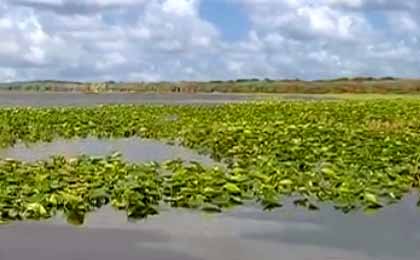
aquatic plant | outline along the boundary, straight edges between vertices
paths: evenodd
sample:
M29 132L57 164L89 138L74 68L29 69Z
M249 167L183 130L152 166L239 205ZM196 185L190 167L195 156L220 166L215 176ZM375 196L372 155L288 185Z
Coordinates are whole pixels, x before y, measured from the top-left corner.
M296 205L316 211L318 202L328 202L344 212L360 209L375 210L397 201L410 191L420 187L420 102L416 100L369 100L367 101L266 102L209 106L151 106L105 106L85 108L10 108L0 109L0 145L6 148L18 142L30 143L65 138L94 136L102 138L114 138L136 136L174 142L211 155L216 160L225 163L226 167L206 167L195 162L171 161L162 164L152 163L138 165L125 162L117 155L101 158L83 156L72 159L57 157L35 163L21 162L4 158L0 160L0 221L48 218L63 211L71 223L82 223L85 214L108 203L119 210L126 210L129 218L142 218L158 213L162 204L179 207L218 212L248 201L256 201L266 210L281 207L282 198L293 196Z

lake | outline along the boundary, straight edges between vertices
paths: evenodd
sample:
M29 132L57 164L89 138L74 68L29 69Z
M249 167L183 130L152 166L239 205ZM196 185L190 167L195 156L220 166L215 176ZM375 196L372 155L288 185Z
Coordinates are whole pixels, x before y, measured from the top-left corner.
M265 213L251 205L226 213L214 215L172 209L164 211L159 215L135 222L128 222L122 212L117 212L110 208L103 208L97 212L89 215L83 227L69 226L64 219L58 217L52 220L41 222L16 223L0 227L0 259L41 259L45 260L62 259L66 260L81 259L106 260L121 259L127 260L142 259L182 260L215 259L239 260L272 259L305 259L318 260L331 259L354 260L358 259L371 260L375 259L392 260L417 260L420 255L420 246L419 214L415 206L417 196L413 195L398 205L383 210L372 216L356 213L345 215L323 206L319 212L312 212L289 205L270 213Z
M328 204L321 205L320 211L310 211L296 207L289 200L283 207L272 212L263 212L256 205L250 204L221 214L211 215L179 209L163 208L161 214L136 222L128 221L123 212L118 212L109 207L105 207L94 213L88 215L84 225L80 227L70 226L60 215L48 221L13 223L0 227L0 259L9 260L31 259L36 260L73 260L77 259L102 260L209 260L213 259L234 260L277 259L292 260L304 259L311 260L337 259L344 260L420 260L420 210L415 206L419 195L411 194L399 203L379 211L374 215L369 215L359 212L344 214L335 210ZM162 161L179 158L186 161L198 161L210 166L217 164L208 157L178 146L171 146L155 141L136 138L103 140L92 138L85 139L59 140L49 143L40 143L27 146L20 144L0 151L0 157L30 161L46 159L50 156L59 154L68 157L72 157L82 154L101 156L108 155L116 151L121 152L124 159L133 162Z

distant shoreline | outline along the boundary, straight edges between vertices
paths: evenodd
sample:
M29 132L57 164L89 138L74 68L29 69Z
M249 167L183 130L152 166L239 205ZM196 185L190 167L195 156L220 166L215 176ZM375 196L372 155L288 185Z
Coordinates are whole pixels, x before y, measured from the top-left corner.
M195 82L191 81L173 82L155 82L151 83L137 82L115 82L111 81L95 83L85 82L55 81L51 80L43 81L14 82L10 83L0 83L0 92L16 91L21 92L69 92L93 94L98 93L209 93L236 93L249 94L253 93L270 94L290 94L294 93L305 94L420 94L420 79L401 79L389 77L378 78L366 77L358 77L354 78L342 78L327 80L322 80L308 81L298 80L242 79L226 81Z

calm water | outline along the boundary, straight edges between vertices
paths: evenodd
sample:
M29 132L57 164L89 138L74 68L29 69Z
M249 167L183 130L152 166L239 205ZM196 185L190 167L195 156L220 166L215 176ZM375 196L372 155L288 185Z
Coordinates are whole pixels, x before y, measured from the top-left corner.
M209 215L183 210L165 209L160 215L136 222L128 222L123 212L117 212L108 207L91 214L87 218L84 226L80 227L69 226L61 217L42 222L15 223L0 227L0 260L11 260L31 259L36 260L73 260L77 259L102 260L191 260L210 260L214 259L237 260L273 259L298 260L304 259L311 260L337 259L344 260L420 260L420 212L416 205L418 195L412 194L399 204L382 210L372 216L356 213L346 215L333 210L329 205L322 205L320 211L312 212L297 208L288 203L284 207L273 212L263 212L255 206L251 205L218 215ZM126 160L140 162L153 160L158 161L171 159L196 160L210 165L215 163L207 156L198 155L187 149L175 146L168 146L159 142L135 138L110 140L100 140L93 138L88 138L33 145L29 147L21 145L0 151L0 156L30 161L47 158L51 155L61 154L71 158L80 154L106 155L116 151L121 152Z
M140 163L154 161L161 162L173 159L181 159L185 161L197 161L207 165L216 164L208 156L199 154L184 147L173 145L168 145L157 141L137 138L109 139L99 139L91 138L64 140L59 140L49 143L37 143L27 146L23 144L19 144L13 147L5 149L0 149L0 158L10 158L18 160L29 161L45 160L54 155L62 155L68 158L76 157L82 154L93 156L106 156L117 152L121 153L124 159L130 162L135 162Z
M6 107L25 106L39 107L48 106L86 106L104 104L213 104L234 103L247 101L268 99L285 100L323 100L336 99L338 98L325 95L299 94L237 94L215 93L202 93L190 94L182 93L174 94L168 93L164 94L154 93L108 93L94 94L64 93L54 92L50 93L24 92L5 92L0 91L0 106Z
M372 216L355 213L346 216L327 207L322 207L320 212L311 212L288 205L281 209L268 213L261 212L258 208L250 206L219 215L208 215L181 210L167 210L156 216L136 222L128 222L122 212L117 212L110 208L104 208L88 216L83 227L71 227L61 218L40 222L15 223L0 228L0 259L29 259L44 260L63 259L68 260L79 259L108 260L120 259L129 260L133 259L197 260L201 259L246 260L264 259L271 260L283 259L288 260L302 259L315 260L333 259L348 260L396 260L418 260L420 256L420 222L419 213L415 206L417 196L412 195L400 204L383 210Z
M13 106L83 106L105 104L210 104L231 103L260 99L263 97L256 95L228 94L172 94L140 93L113 93L91 94L69 93L58 93L14 92L0 92L0 106L4 106L8 107Z

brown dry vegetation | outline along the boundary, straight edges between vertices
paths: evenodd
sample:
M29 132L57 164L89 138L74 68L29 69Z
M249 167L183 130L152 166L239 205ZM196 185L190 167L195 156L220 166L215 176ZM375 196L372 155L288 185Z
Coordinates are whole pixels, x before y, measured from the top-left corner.
M338 94L345 93L366 94L370 93L385 94L413 94L420 93L420 79L403 79L383 78L379 79L369 78L355 78L351 79L343 78L344 79L310 81L292 80L248 80L224 81L202 82L164 82L148 83L140 82L120 83L112 82L92 83L49 81L29 82L9 84L0 84L0 89L7 90L48 91L67 91L88 93L109 92L138 92L181 93L211 93L215 92L226 93L295 93L318 94Z
M368 122L367 126L369 131L376 132L383 132L387 133L394 132L398 132L406 128L407 126L406 122L394 121L373 120Z

